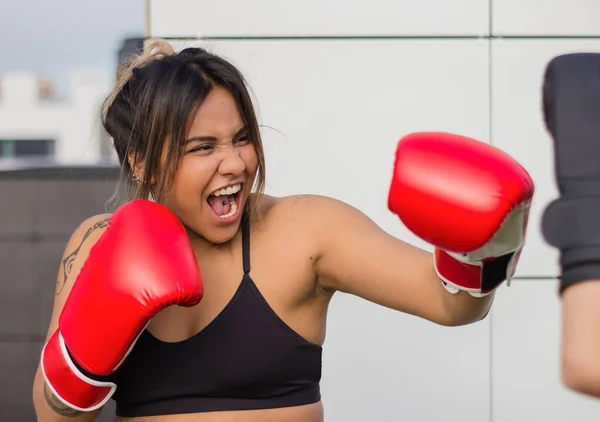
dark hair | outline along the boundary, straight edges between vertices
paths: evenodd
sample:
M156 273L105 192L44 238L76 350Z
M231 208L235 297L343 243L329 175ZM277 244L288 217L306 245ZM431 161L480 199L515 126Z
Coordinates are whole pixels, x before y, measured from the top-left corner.
M258 156L258 169L253 198L248 201L247 209L254 217L258 216L258 207L265 184L265 164L263 147L257 119L245 79L235 66L223 59L201 48L186 48L177 54L168 42L156 39L146 47L144 54L133 57L119 66L116 86L103 105L102 116L103 126L112 138L121 165L123 180L127 187L127 199L152 199L159 203L164 202L166 193L171 186L183 152L183 144L197 110L213 88L220 87L228 91L233 97ZM133 169L128 160L129 153L133 153L136 161L143 163L142 177L135 179ZM161 157L166 140L168 144L165 167L161 166Z

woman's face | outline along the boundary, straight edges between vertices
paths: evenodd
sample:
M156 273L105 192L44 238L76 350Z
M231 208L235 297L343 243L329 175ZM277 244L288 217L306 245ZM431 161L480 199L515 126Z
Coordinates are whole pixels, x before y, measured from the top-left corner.
M238 231L243 210L254 182L258 165L258 157L254 146L248 136L234 99L224 88L216 87L208 95L195 116L184 147L184 154L177 169L172 187L168 193L165 205L171 209L187 227L201 237L212 243L224 243L233 238Z

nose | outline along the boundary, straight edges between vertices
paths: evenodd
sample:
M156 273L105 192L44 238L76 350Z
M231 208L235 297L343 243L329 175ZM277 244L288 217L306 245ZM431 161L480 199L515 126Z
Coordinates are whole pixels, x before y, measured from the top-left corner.
M223 153L223 157L218 169L219 173L223 175L239 175L245 171L246 165L241 156L241 151L234 147L228 147Z

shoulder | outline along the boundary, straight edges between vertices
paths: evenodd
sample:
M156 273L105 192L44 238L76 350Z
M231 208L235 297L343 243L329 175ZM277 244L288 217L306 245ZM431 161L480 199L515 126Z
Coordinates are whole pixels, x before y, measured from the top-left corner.
M98 214L90 217L81 222L73 232L67 242L59 264L53 309L49 325L46 342L58 326L58 319L66 300L77 277L88 255L91 248L96 242L107 227L111 214Z
M100 214L89 217L80 223L70 236L65 247L62 258L59 272L61 273L59 277L65 285L76 274L81 264L87 257L91 248L100 237L107 227L111 214Z
M261 204L263 218L269 218L273 216L298 217L309 217L313 214L318 214L319 210L323 211L329 209L333 206L337 205L338 201L332 198L324 196L307 194L302 194L279 197L270 196L265 194Z
M81 222L72 233L68 241L65 249L65 253L69 253L69 250L80 250L85 245L90 247L102 234L105 231L112 214L99 214L90 217Z
M105 230L112 215L113 214L99 214L90 217L81 222L73 232L70 237L68 244L72 244L74 243L79 244L83 242L90 241L90 243L98 239Z
M343 201L328 196L309 194L301 194L282 197L274 197L265 195L262 214L266 221L275 221L279 224L292 225L308 232L312 235L328 235L330 231L349 226L359 221L365 221L369 219L363 213L353 206Z
M285 212L296 213L302 213L299 215L312 220L326 220L332 217L338 218L349 217L361 213L358 209L347 203L341 200L326 196L311 194L302 194L283 197L274 199L274 203Z

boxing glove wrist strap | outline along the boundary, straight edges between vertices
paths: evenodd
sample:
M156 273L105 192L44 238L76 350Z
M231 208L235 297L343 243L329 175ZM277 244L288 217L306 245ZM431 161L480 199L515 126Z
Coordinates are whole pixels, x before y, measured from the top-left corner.
M547 242L551 245L558 248L561 252L560 261L562 275L560 283L560 293L573 284L588 280L600 279L600 229L596 210L600 209L600 196L562 197L554 201L545 209L542 220L542 232ZM571 222L569 225L564 222Z
M597 224L598 220L598 215L597 211L600 206L600 196L596 196L584 197L585 196L573 197L564 196L550 203L544 212L542 220L542 232L547 242L553 246L563 249L576 248L584 246L600 246L600 225Z
M71 358L60 332L57 330L52 336L42 351L41 370L48 386L57 398L66 405L76 410L87 412L100 408L110 399L116 389L116 383L92 379L80 371Z
M98 375L93 373L89 371L79 364L72 354L70 350L65 345L64 350L67 354L71 364L72 364L76 371L94 382L108 382L113 383L116 377L114 373L109 375L103 376Z
M436 247L434 254L434 262L436 271L444 286L450 293L454 294L460 291L465 291L475 297L481 297L486 296L493 292L500 284L506 280L509 266L514 253L507 254L497 258L480 261L468 262L468 255L466 255L464 261L459 260L447 252Z
M578 283L590 280L600 280L600 245L596 246L590 246L571 249L561 249L561 255L560 260L562 277L561 275L559 293L561 294L569 287Z

